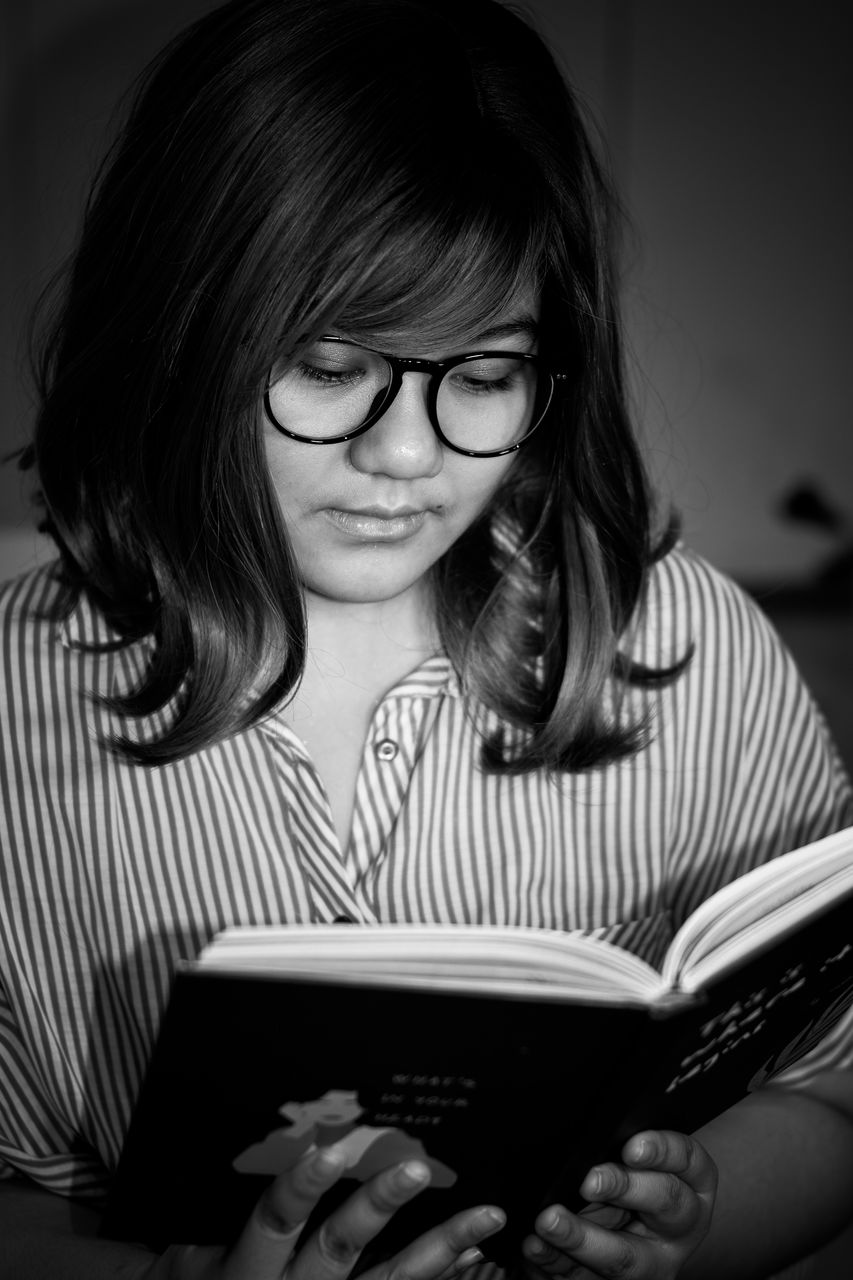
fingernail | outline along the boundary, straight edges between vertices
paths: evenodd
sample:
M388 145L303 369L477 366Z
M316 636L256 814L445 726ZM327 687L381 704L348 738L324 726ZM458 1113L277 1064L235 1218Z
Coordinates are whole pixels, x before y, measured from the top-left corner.
M612 1193L615 1188L615 1181L610 1170L601 1168L593 1168L587 1175L582 1188L582 1194L588 1197L598 1197Z
M534 1236L525 1242L524 1251L528 1254L536 1256L541 1256L548 1252L548 1246L538 1237Z
M549 1231L554 1231L560 1226L560 1215L557 1209L553 1208L545 1211L539 1220L542 1229Z
M479 1248L473 1247L465 1250L460 1254L456 1261L454 1268L454 1272L460 1272L483 1261L484 1256L482 1252Z
M490 1233L499 1230L505 1225L506 1219L506 1215L499 1208L492 1206L484 1206L479 1211L477 1218L477 1225L481 1228L484 1233L488 1231Z
M398 1167L395 1176L395 1180L399 1186L408 1189L425 1183L429 1177L429 1168L424 1164L417 1161L408 1161Z
M647 1164L651 1162L654 1157L654 1149L652 1143L646 1139L641 1139L635 1146L633 1154L633 1162L636 1164Z

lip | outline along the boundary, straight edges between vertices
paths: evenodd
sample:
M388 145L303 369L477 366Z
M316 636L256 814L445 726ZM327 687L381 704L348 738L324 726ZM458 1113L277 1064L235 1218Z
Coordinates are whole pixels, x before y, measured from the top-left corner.
M376 542L391 542L402 541L413 536L423 527L429 512L425 509L404 508L388 509L376 506L359 509L346 509L326 508L323 513L337 528L356 540Z

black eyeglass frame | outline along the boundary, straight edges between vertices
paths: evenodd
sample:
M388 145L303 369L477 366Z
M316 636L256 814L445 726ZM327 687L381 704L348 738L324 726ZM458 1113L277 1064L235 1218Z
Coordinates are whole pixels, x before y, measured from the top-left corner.
M426 373L430 377L427 399L427 412L435 434L445 447L461 455L477 458L500 457L516 451L529 440L545 419L559 385L569 380L571 374L552 370L538 354L501 350L490 350L468 353L441 361L433 361L420 358L396 356L351 342L338 336L327 335L320 338L322 342L351 346L382 358L390 366L391 378L380 401L357 428L344 434L331 437L316 437L297 434L284 427L276 418L270 402L270 383L268 379L264 392L264 408L271 425L284 435L299 442L322 445L343 443L366 433L391 406L401 387L404 374L409 372ZM533 426L516 443L501 449L480 451L465 449L455 444L444 435L438 420L437 403L440 383L449 370L485 358L510 358L534 364L541 375L546 375L550 381L547 398Z

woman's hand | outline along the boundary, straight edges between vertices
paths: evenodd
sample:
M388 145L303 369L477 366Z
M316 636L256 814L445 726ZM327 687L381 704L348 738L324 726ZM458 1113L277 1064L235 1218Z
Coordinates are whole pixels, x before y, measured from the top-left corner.
M334 1146L311 1150L293 1169L279 1176L261 1196L239 1239L230 1249L196 1246L173 1246L143 1273L139 1280L283 1280L345 1280L364 1249L399 1209L429 1184L429 1169L425 1163L413 1159L389 1168L359 1187L345 1202L333 1209L317 1230L294 1251L307 1218L322 1195L339 1179L345 1168L345 1156ZM482 1258L478 1243L504 1226L505 1215L493 1206L482 1206L460 1213L426 1233L384 1263L365 1272L362 1280L383 1280L398 1273L408 1280L447 1280Z
M704 1238L710 1226L717 1185L717 1168L706 1150L692 1138L670 1131L645 1131L630 1138L621 1151L623 1164L609 1163L591 1168L581 1186L581 1195L592 1203L578 1215L560 1206L549 1207L536 1218L535 1233L524 1242L523 1251L529 1272L535 1277L565 1277L581 1280L591 1277L619 1277L634 1280L669 1280L679 1274L686 1260Z

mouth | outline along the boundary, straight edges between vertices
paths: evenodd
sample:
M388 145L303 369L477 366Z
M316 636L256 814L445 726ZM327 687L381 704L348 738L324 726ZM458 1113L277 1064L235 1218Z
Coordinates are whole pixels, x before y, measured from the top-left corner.
M335 526L347 535L357 540L391 542L404 540L416 534L425 523L428 513L427 509L417 509L405 507L390 509L373 506L360 509L325 509L324 514Z

